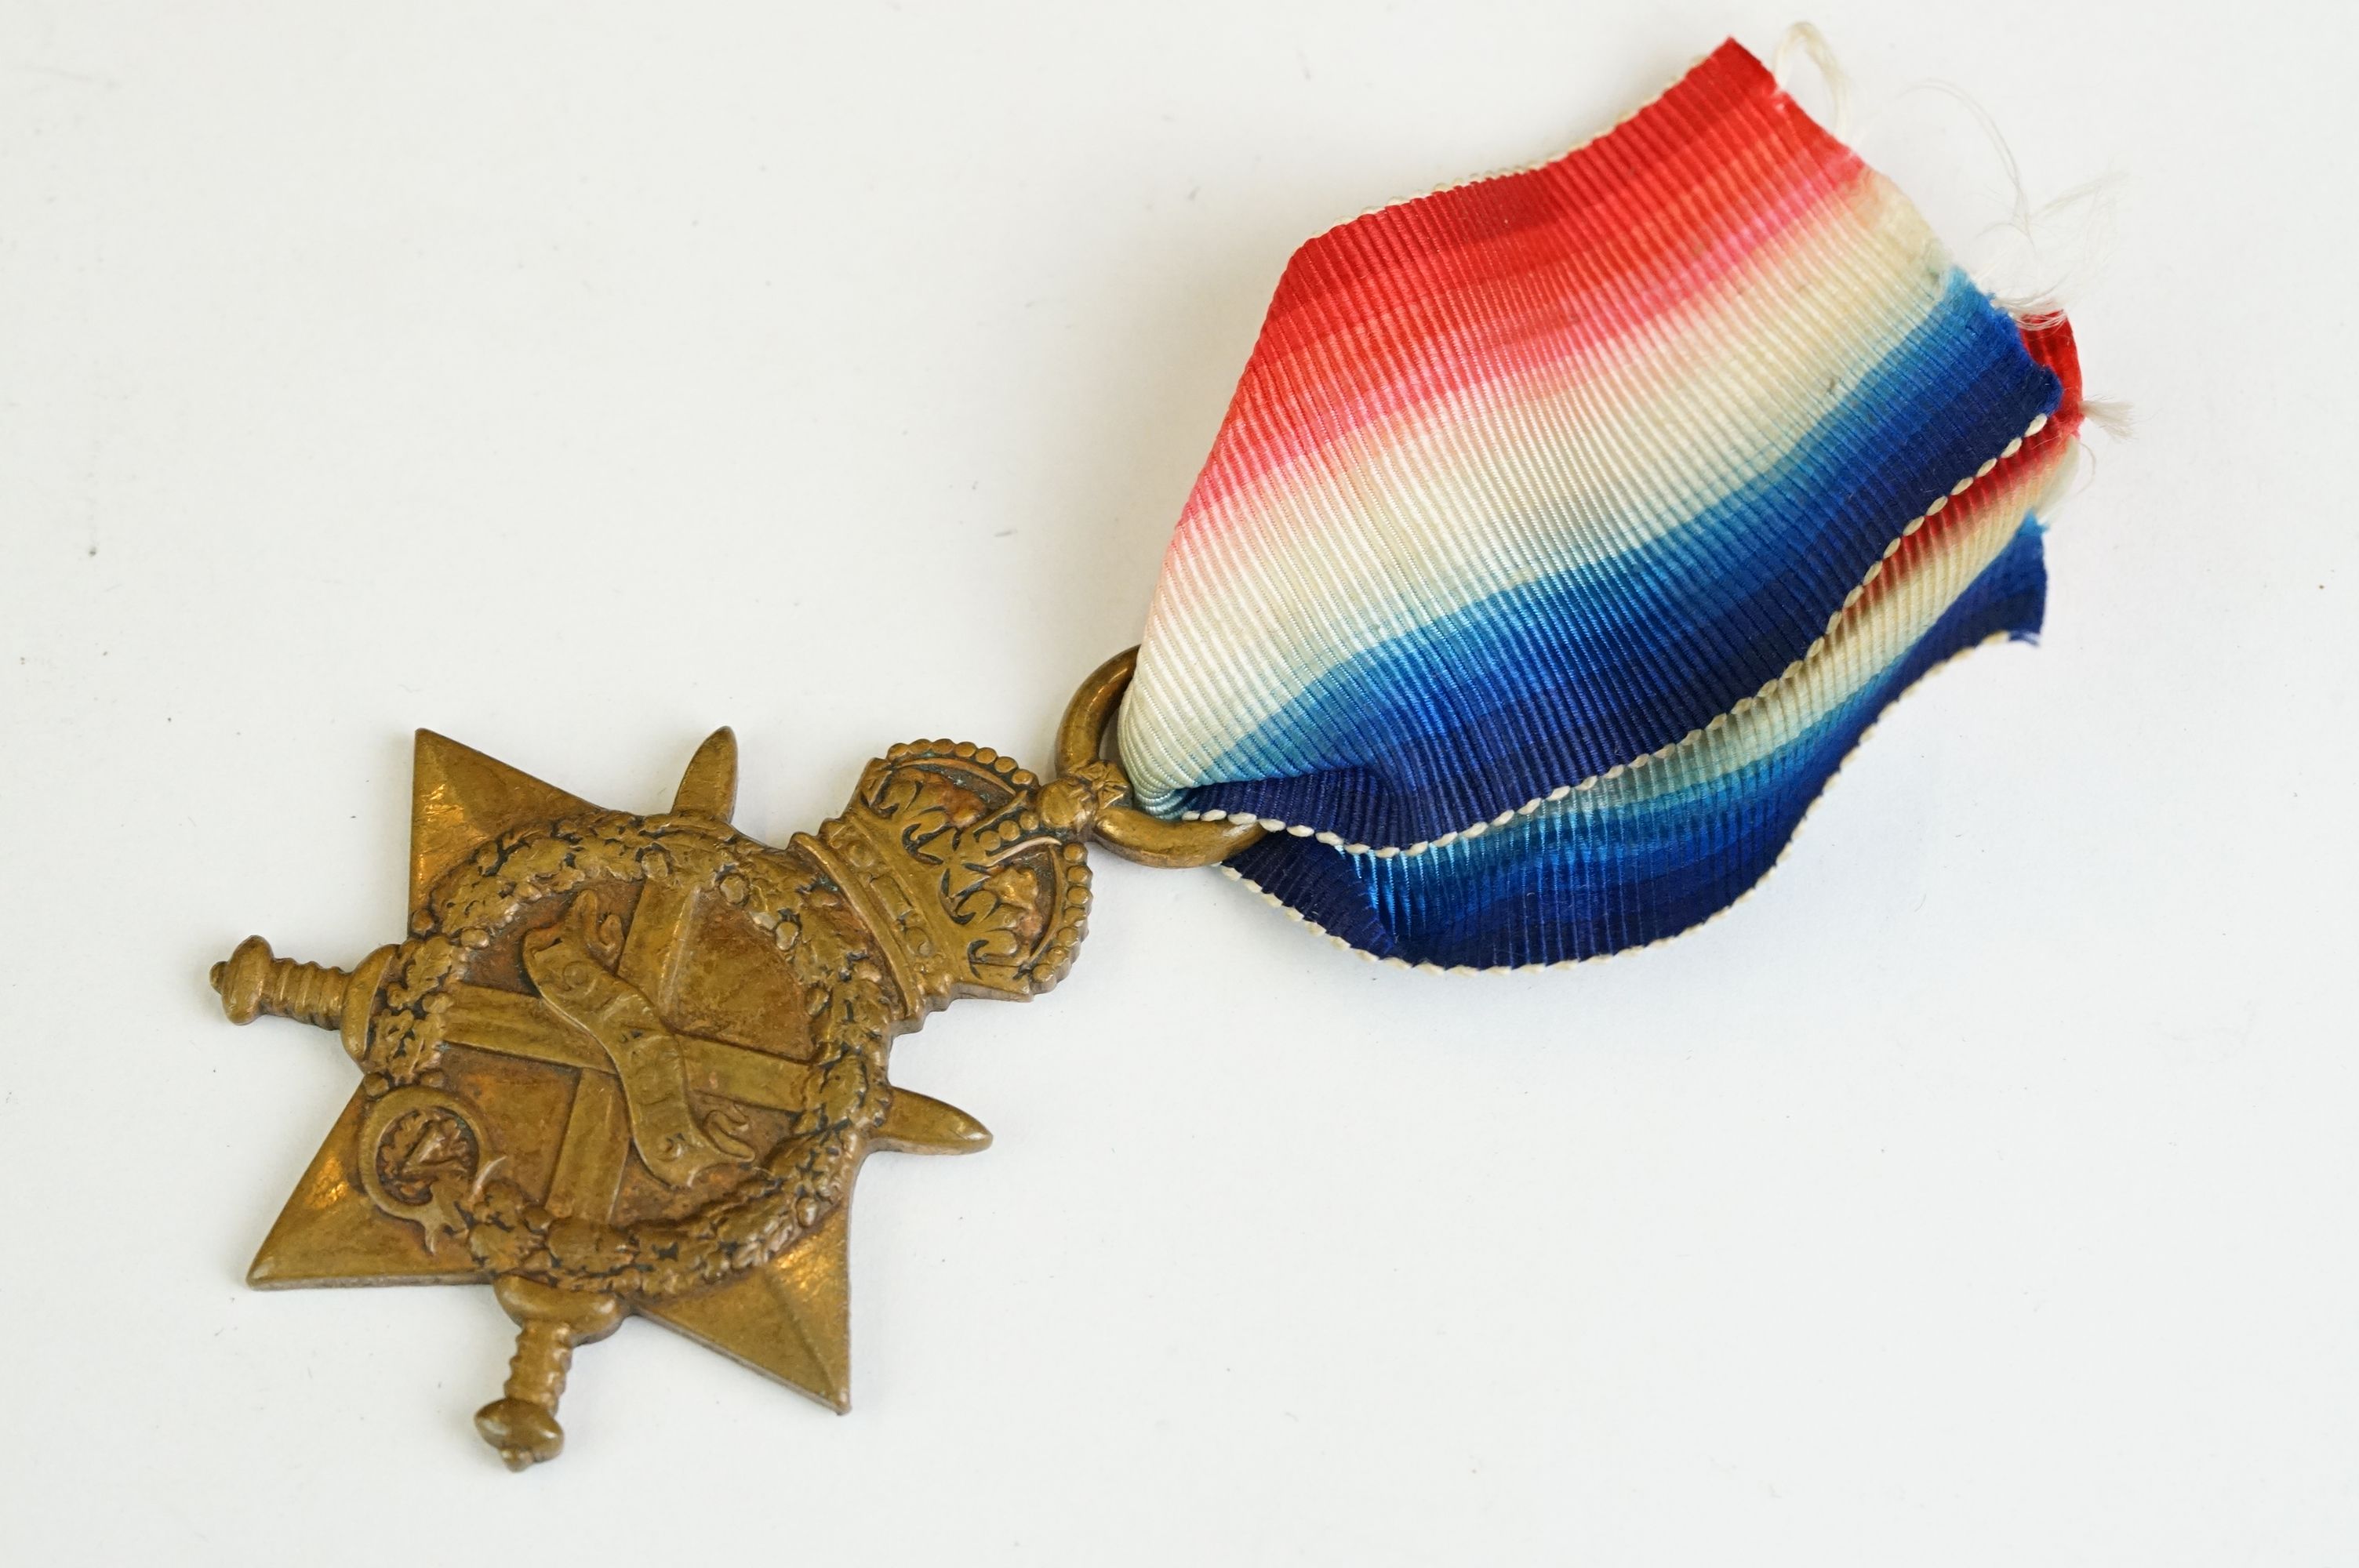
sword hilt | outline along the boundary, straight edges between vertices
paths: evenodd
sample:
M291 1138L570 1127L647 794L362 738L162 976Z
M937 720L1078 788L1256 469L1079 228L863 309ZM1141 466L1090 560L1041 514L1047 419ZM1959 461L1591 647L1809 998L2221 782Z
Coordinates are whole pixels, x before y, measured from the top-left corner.
M284 1017L342 1033L347 1050L357 1061L364 1052L371 999L395 948L382 947L352 970L277 957L266 941L255 935L240 943L227 960L212 965L209 979L230 1022L243 1025L265 1015Z
M510 1470L518 1472L558 1456L563 1449L563 1430L555 1418L575 1346L605 1337L620 1324L624 1308L616 1296L567 1291L506 1274L495 1281L495 1297L520 1326L503 1396L476 1412L476 1428Z
M332 1031L342 1028L344 991L352 975L341 968L276 957L268 943L256 935L241 942L228 960L212 965L209 977L231 1022L243 1025L264 1014L287 1017Z

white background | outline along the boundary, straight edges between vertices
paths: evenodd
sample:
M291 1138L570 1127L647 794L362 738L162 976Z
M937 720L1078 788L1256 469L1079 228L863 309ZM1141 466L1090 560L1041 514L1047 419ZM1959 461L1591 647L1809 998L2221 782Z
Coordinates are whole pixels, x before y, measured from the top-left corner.
M2142 421L2057 520L2045 644L1978 654L1902 704L1832 789L1781 872L1731 916L1664 948L1573 973L1451 980L1385 971L1329 948L1222 878L1106 866L1095 933L1071 982L1034 1007L962 1006L900 1047L896 1076L980 1115L1000 1141L978 1159L872 1163L854 1222L855 1408L843 1420L644 1322L581 1357L560 1463L511 1477L469 1429L503 1374L511 1328L483 1290L252 1292L242 1270L352 1084L350 1064L315 1032L223 1023L203 969L251 929L290 953L345 963L400 931L410 730L430 725L605 804L654 808L708 729L733 722L745 748L744 825L772 839L818 821L884 743L946 732L1038 757L1073 682L1136 635L1163 543L1291 246L1362 208L1580 140L1730 33L1766 52L1791 13L1755 4L724 5L3 4L0 16L0 1553L14 1562L525 1562L2150 1564L2348 1563L2359 1542L2359 1075L2352 1046L2354 612L2351 12L2324 5L1818 6L1860 91L1854 136L1973 258L2009 201L1992 145L1930 77L1961 83L2007 132L2034 199L2125 174L2108 265L2071 287L2093 391L2134 401Z

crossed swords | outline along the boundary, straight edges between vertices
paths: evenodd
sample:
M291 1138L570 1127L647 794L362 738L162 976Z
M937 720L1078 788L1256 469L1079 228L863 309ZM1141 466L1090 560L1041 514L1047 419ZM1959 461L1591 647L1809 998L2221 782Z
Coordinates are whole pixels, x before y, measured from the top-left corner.
M719 1111L698 1123L690 1095L793 1113L814 1102L816 1067L730 1043L676 1032L664 1020L676 1002L694 905L694 889L666 882L645 881L614 968L599 961L620 917L599 912L592 896L578 897L562 922L526 936L522 961L538 996L462 981L452 985L442 1027L446 1043L577 1070L577 1085L544 1206L561 1217L609 1219L632 1148L658 1180L683 1187L710 1167L753 1158ZM603 1339L619 1325L625 1308L616 1295L562 1290L510 1274L494 1280L496 1297L520 1328L503 1397L476 1412L477 1428L513 1470L556 1456L563 1443L555 1412L575 1346ZM381 964L364 964L360 973L277 958L261 937L249 937L212 977L234 1022L273 1011L346 1033L348 1048L364 1035ZM435 1199L415 1215L429 1245L462 1228L454 1215Z

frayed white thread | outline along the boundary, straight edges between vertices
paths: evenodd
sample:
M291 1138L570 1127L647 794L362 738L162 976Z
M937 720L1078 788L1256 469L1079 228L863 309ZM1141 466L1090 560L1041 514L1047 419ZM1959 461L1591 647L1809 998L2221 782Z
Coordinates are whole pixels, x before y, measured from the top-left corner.
M2134 406L2124 400L2082 398L2080 407L2084 420L2116 440L2129 439L2135 433L2136 421Z
M1781 37L1772 56L1771 73L1778 89L1791 95L1789 65L1798 54L1807 59L1819 73L1826 92L1829 103L1828 128L1837 140L1848 140L1852 93L1850 80L1823 34L1811 23L1801 21L1792 24Z
M2001 307L2030 327L2061 313L2061 302L2082 292L2100 274L2113 248L2115 213L2125 178L2116 172L2090 179L2036 207L2011 145L1993 116L1971 95L1954 84L1936 80L1916 83L1907 91L1932 91L1956 103L1980 131L1997 161L2008 200L2007 215L1987 225L1959 249L1984 253L1965 259L1969 275Z

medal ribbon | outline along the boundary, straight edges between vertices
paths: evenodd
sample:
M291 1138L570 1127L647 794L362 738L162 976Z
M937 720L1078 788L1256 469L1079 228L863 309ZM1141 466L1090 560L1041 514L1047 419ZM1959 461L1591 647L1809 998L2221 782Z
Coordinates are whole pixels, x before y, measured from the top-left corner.
M1881 709L1936 664L1983 641L2036 634L2046 593L2038 515L2070 473L2081 408L2072 335L2060 316L2016 320L1973 285L1899 191L1814 124L1734 41L1610 132L1556 160L1368 213L1310 241L1291 257L1220 432L1172 536L1121 719L1120 751L1140 806L1166 818L1257 818L1272 830L1229 868L1339 940L1380 959L1478 968L1578 960L1669 937L1726 907L1770 869L1810 803Z

